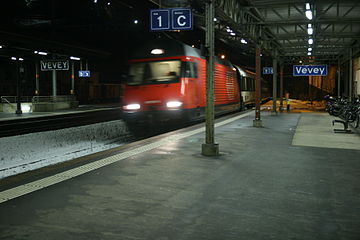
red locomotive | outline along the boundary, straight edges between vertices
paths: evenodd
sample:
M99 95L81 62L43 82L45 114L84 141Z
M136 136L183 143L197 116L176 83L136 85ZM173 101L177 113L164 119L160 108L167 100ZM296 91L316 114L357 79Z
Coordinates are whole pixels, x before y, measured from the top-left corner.
M130 61L130 65L127 83L124 86L122 99L123 119L128 123L167 121L168 120L181 119L185 121L192 121L200 119L204 117L206 101L206 59L201 55L199 50L175 40L163 40L150 43L142 47L138 48L134 56ZM233 111L240 110L241 103L240 90L238 80L240 80L242 75L230 62L215 58L215 65L214 81L215 101L215 110L216 114L221 114Z

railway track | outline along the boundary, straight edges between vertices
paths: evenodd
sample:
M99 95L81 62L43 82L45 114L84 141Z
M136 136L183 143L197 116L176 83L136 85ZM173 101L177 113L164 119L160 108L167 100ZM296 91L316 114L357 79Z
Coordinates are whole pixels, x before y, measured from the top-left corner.
M48 116L44 116L27 118L23 118L8 120L0 121L0 137L5 137L18 135L37 132L48 131L60 129L85 125L121 119L121 109L100 109L102 110L80 112L78 113L70 113L58 115Z

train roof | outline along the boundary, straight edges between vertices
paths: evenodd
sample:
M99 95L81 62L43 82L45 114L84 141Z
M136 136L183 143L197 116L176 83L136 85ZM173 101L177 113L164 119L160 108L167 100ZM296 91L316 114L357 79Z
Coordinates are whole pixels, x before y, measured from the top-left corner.
M252 72L246 69L244 69L236 65L234 65L234 66L243 78L244 77L250 77L254 78L255 77L255 73Z
M132 57L132 59L142 59L158 57L166 57L187 56L197 57L201 58L202 57L199 49L194 48L176 40L166 39L160 39L154 41L148 42L136 49L135 53ZM164 53L158 54L154 54L150 53L155 49L163 50L161 51Z

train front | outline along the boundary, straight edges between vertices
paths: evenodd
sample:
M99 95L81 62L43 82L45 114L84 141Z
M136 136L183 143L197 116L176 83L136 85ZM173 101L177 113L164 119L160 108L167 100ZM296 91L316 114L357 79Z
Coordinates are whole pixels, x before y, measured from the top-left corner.
M122 107L122 117L128 124L165 122L170 120L181 119L184 117L185 86L182 80L182 62L185 57L181 50L182 46L178 43L169 46L169 42L162 43L152 44L139 48L134 58L130 62L129 71L126 84L123 90Z

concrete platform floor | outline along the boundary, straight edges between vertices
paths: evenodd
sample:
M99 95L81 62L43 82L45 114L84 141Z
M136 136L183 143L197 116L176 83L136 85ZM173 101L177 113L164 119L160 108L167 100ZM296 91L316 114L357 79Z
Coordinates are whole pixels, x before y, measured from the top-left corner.
M40 181L25 185L20 189L41 189L13 199L5 201L5 192L0 192L0 199L4 200L0 205L0 239L62 239L156 239L160 240L181 239L244 239L248 240L265 239L303 240L312 239L360 240L360 151L353 149L343 149L330 146L304 146L304 142L311 142L322 128L314 127L296 140L294 136L312 126L308 113L280 114L274 117L265 112L262 116L264 128L252 128L253 114L216 128L216 140L220 146L220 156L211 158L202 156L200 152L204 137L203 132L186 135L189 131L194 131L195 127L132 144L129 148L118 148L112 164L105 166L72 178L44 188L37 186ZM322 121L313 121L313 125L320 124L324 127ZM335 137L335 133L331 133L327 138ZM142 147L149 149L135 152ZM132 154L120 155L133 150ZM59 174L57 179L67 177ZM319 116L319 120L327 116Z

